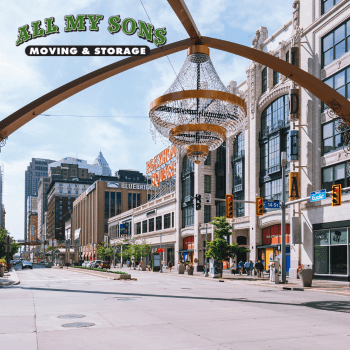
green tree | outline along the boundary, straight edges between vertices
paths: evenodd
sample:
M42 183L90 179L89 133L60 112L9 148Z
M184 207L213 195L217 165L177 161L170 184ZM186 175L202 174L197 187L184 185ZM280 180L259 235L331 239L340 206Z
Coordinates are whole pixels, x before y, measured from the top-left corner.
M133 258L136 264L138 262L142 259L141 258L149 255L151 251L151 246L144 241L144 240L141 242L135 238L133 239L123 241L126 243L123 247L123 251L122 256L123 256L123 260L130 260Z
M7 254L5 251L6 244L5 240L7 235L7 230L1 229L0 230L0 258L4 258L6 259ZM11 248L10 259L13 259L13 256L18 252L20 245L20 244L14 242L12 243L11 244Z
M109 244L105 245L103 241L102 243L98 245L97 249L97 253L99 257L103 260L106 260L107 257L111 258L112 256L113 258L113 246ZM116 253L117 255L117 252Z
M230 245L228 241L229 241L229 236L232 235L232 227L227 221L225 216L221 217L214 217L210 223L215 226L214 231L214 241L206 241L207 246L207 250L205 254L206 257L214 259L220 266L220 275L222 278L223 265L223 261L232 258L234 258L237 253L249 252L250 250L239 246L235 244Z

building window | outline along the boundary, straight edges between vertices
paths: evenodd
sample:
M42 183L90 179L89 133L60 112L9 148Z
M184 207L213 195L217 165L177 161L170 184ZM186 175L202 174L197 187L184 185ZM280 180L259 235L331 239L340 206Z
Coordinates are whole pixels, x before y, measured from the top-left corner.
M182 224L183 228L186 227L195 225L194 224L194 206L192 205L188 206L187 206L182 209Z
M128 208L129 210L137 207L140 206L140 193L128 193Z
M59 204L62 204L62 201L59 201Z
M141 234L141 222L137 222L139 223L136 223L135 231L137 235L140 234Z
M76 194L78 194L78 191L75 191Z
M261 129L263 137L268 134L280 128L287 126L289 123L289 95L284 95L272 102L263 112L261 116Z
M69 202L68 200L68 204L71 204L70 200Z
M324 14L326 12L336 4L342 0L321 0L322 2L322 14Z
M226 171L223 170L223 171L218 172L216 175L216 197L219 198L224 198L225 194L225 177Z
M216 215L217 217L224 216L226 215L225 208L225 202L221 201L218 201L215 203L216 207Z
M189 172L194 171L194 163L189 160L186 154L183 159L183 172Z
M209 153L204 163L204 165L211 165L211 151L209 151Z
M347 21L328 34L322 38L322 68L327 65L336 60L342 56L347 52L350 51L350 20Z
M204 223L209 223L211 220L211 206L209 205L204 205Z
M344 124L338 119L337 120L333 120L330 122L322 126L322 139L323 141L322 154L326 154L337 150L342 149L345 141L345 131L348 130L339 126Z
M182 198L184 199L187 197L193 196L193 181L192 176L187 176L182 182Z
M234 216L237 217L243 217L244 215L244 203L240 202L234 202L234 212L235 210ZM244 200L244 195L243 195L233 198L236 200Z
M324 82L343 96L347 98L350 98L350 67L347 67L341 71L325 80L324 81ZM322 111L323 111L328 108L323 102L322 105Z
M314 232L314 274L321 274L347 275L347 269L348 261L347 256L348 234L348 228L335 228L337 229L318 230Z
M267 90L267 67L265 67L262 72L262 94L264 94Z
M234 162L233 183L233 192L238 192L243 190L243 163L242 159L239 161Z
M59 209L62 210L62 206L59 206Z
M287 51L286 54L286 62L289 63L289 51Z
M147 233L147 220L143 220L145 221L142 221L142 233Z
M148 221L149 227L149 232L153 232L154 230L154 218L152 218L148 220L149 222Z
M235 137L233 144L233 159L240 158L244 156L245 148L245 136L244 132L242 132Z
M207 193L211 193L211 176L209 175L204 175L204 192Z
M332 189L332 185L339 184L341 184L342 188L345 188L350 186L350 178L347 174L347 162L342 163L338 164L325 168L322 169L322 188L327 190L325 191L331 191Z
M162 216L158 216L157 218L156 216L156 230L159 231L157 230L162 230Z
M116 192L116 211L115 215L117 215L121 213L121 192Z
M170 220L171 220L170 216L170 212L169 214L165 214L164 217L164 229L169 229L171 224Z
M172 227L174 227L174 212L172 212Z
M62 193L62 190L59 190L59 193Z
M279 82L279 72L275 71L273 71L273 86L277 85Z

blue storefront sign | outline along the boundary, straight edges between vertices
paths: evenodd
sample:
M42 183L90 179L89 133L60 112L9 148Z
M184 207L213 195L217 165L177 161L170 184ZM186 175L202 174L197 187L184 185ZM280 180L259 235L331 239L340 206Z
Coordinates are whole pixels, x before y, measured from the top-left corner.
M311 191L310 198L310 202L313 202L322 200L326 198L326 191L324 188L323 190L312 192Z

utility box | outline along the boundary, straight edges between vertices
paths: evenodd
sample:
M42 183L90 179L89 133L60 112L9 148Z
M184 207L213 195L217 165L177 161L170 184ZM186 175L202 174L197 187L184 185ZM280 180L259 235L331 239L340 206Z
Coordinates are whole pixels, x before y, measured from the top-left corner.
M210 259L209 262L209 267L210 277L215 278L220 277L219 269L219 265L214 259Z

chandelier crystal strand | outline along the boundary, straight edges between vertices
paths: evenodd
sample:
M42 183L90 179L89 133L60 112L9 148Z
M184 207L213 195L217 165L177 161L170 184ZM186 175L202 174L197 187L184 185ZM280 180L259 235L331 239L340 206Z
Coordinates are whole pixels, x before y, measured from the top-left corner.
M150 106L150 120L154 130L169 140L177 147L185 147L190 160L198 164L201 161L205 161L210 151L217 149L227 138L237 134L246 128L246 105L244 100L233 94L229 93L217 74L209 56L209 48L204 45L193 45L187 51L187 58L180 72L165 94L152 102Z

